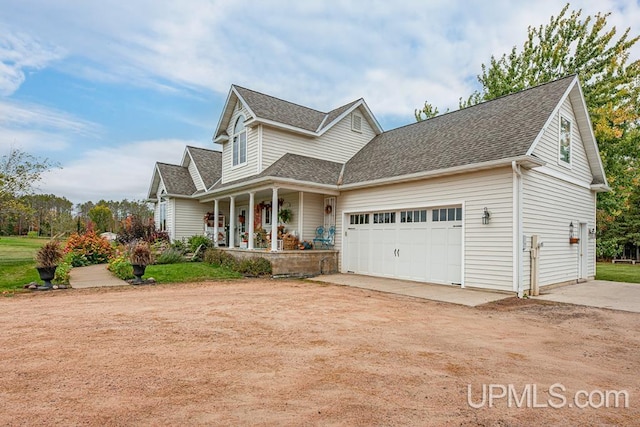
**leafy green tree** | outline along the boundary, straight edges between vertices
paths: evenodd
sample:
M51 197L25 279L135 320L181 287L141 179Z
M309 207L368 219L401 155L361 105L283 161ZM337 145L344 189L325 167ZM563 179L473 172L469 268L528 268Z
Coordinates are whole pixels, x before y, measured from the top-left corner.
M113 218L111 210L105 205L99 204L90 210L88 215L95 225L97 233L108 231L113 231L112 226Z
M429 103L425 100L424 106L420 109L416 109L414 113L416 121L421 121L435 117L440 114L438 108Z
M30 208L22 202L21 197L31 193L44 172L56 166L47 159L40 159L19 149L11 148L9 153L0 157L0 233L8 234L21 233L23 229L22 220L31 213Z
M608 25L607 18L611 15L601 13L583 18L580 10L569 11L569 4L565 4L557 17L551 17L548 24L537 27L528 27L528 37L520 51L514 46L509 54L497 58L492 56L488 65L482 64L482 73L477 77L483 89L475 92L465 100L460 99L460 109L573 74L579 77L608 180L612 191L598 195L598 244L606 245L608 254L620 249L622 227L611 226L612 222L624 220L624 214L629 207L629 198L640 183L640 171L638 167L640 152L640 60L629 61L631 48L636 44L640 37L630 35L630 28L617 37L617 29Z

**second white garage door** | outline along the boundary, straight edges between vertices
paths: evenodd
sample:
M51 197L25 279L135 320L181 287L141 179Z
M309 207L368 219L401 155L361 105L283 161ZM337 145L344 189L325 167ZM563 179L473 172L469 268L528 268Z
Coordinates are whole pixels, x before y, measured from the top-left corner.
M461 284L462 236L462 208L457 206L437 208L360 213L348 215L345 240L345 258L347 271L354 273L446 284Z

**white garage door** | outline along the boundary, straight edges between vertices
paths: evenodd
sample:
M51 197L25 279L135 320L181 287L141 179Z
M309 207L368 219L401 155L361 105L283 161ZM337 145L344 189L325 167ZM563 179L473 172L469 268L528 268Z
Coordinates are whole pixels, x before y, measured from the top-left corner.
M347 270L354 273L446 284L461 284L462 234L462 208L458 206L438 208L361 213L349 215L345 243L345 258Z

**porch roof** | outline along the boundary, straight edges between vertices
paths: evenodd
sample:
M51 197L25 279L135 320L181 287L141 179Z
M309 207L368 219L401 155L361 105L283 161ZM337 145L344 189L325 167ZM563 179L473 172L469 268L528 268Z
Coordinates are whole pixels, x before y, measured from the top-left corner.
M342 172L343 164L335 162L313 158L305 156L287 153L259 174L244 178L224 183L220 181L208 190L207 195L235 187L245 183L256 181L264 181L270 178L291 180L302 183L307 183L313 185L334 186L337 191L337 183Z

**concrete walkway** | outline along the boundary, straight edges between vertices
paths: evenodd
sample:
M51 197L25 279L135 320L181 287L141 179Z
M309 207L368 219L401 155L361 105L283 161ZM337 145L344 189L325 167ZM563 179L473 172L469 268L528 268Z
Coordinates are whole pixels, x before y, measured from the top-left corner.
M474 307L479 305L515 296L515 294L510 294L480 290L465 289L455 285L447 286L384 278L353 274L333 274L314 277L313 281L349 286L396 294L409 296L431 300L452 303Z
M595 280L587 282L565 286L543 291L541 295L533 298L544 300L618 310L640 313L640 284Z
M122 286L129 286L129 283L118 278L108 271L106 263L83 267L75 267L71 269L70 276L70 283L71 287L77 289L99 287Z

